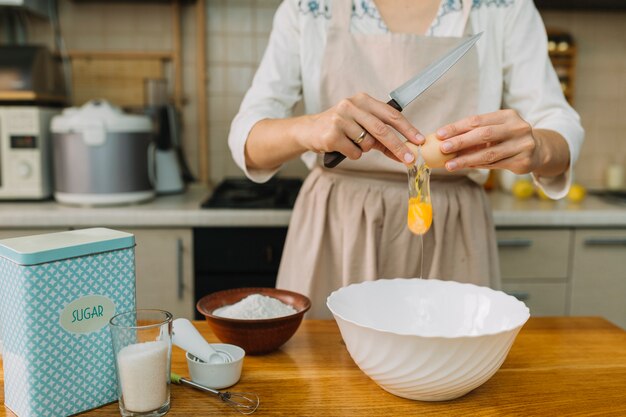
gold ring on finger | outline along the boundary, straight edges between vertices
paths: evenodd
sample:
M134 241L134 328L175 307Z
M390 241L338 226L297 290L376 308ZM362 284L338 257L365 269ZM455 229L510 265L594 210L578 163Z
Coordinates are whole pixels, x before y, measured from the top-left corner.
M354 138L353 142L358 145L359 144L363 141L367 133L364 129L361 134L355 139Z

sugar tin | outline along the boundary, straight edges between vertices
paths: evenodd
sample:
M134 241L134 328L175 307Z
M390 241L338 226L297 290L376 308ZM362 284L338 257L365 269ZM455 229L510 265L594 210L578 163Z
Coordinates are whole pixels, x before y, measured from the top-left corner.
M20 417L67 416L100 406L117 400L114 359L107 322L117 312L135 310L135 286L134 235L105 228L93 228L79 230L0 240L0 335L3 341L3 353L5 405Z

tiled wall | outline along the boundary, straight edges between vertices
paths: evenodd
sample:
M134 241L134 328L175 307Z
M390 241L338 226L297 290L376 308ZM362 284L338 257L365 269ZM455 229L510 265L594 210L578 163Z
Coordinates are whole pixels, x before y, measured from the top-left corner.
M271 29L273 17L280 0L208 0L208 57L209 97L209 128L211 148L211 177L218 180L225 176L242 176L241 170L233 163L227 141L227 137L231 121L237 112L244 95L250 85L256 69L263 55ZM281 175L306 175L306 170L300 161L292 161L281 170Z
M578 55L575 100L575 107L580 114L586 131L586 140L575 172L577 180L586 185L597 187L603 184L605 169L608 164L617 163L626 168L626 12L606 13L595 12L591 13L575 12L562 13L556 12L544 12L543 17L547 26L565 29L573 35L578 46Z
M626 165L626 149L622 135L626 128L626 13L543 12L547 26L561 28L572 33L577 41L579 50L575 106L580 113L587 132L587 140L576 170L576 179L584 184L596 186L602 183L604 167L607 163L616 162ZM232 161L227 143L229 126L252 79L255 69L263 54L271 27L274 11L281 0L207 0L207 66L209 102L210 169L212 179L216 182L225 176L242 175ZM169 6L165 3L151 2L124 3L120 2L79 2L61 0L61 18L68 48L119 49L167 49L171 46ZM193 169L197 170L197 156L195 90L195 22L192 6L184 6L183 36L184 90L188 102L185 108L185 149ZM305 172L301 163L297 161L288 165L283 174L301 174ZM43 24L33 24L35 38L45 38L49 35Z

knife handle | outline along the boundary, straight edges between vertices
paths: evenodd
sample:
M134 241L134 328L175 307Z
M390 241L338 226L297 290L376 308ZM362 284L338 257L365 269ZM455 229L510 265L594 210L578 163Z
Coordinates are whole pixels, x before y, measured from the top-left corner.
M342 161L346 158L344 155L337 151L325 153L324 158L324 166L327 168L334 168ZM393 98L386 103L398 111L402 111L402 108Z
M327 168L333 168L335 167L342 161L346 158L345 155L344 155L337 151L333 151L335 152L329 152L324 154L324 166Z

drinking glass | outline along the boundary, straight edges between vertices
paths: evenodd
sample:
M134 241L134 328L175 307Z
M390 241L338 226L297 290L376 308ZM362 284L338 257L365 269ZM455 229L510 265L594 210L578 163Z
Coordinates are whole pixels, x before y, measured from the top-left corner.
M114 316L109 323L117 373L119 406L121 415L125 417L159 417L165 415L170 409L170 374L172 319L172 315L168 312L160 310L150 310L146 309L121 313Z

